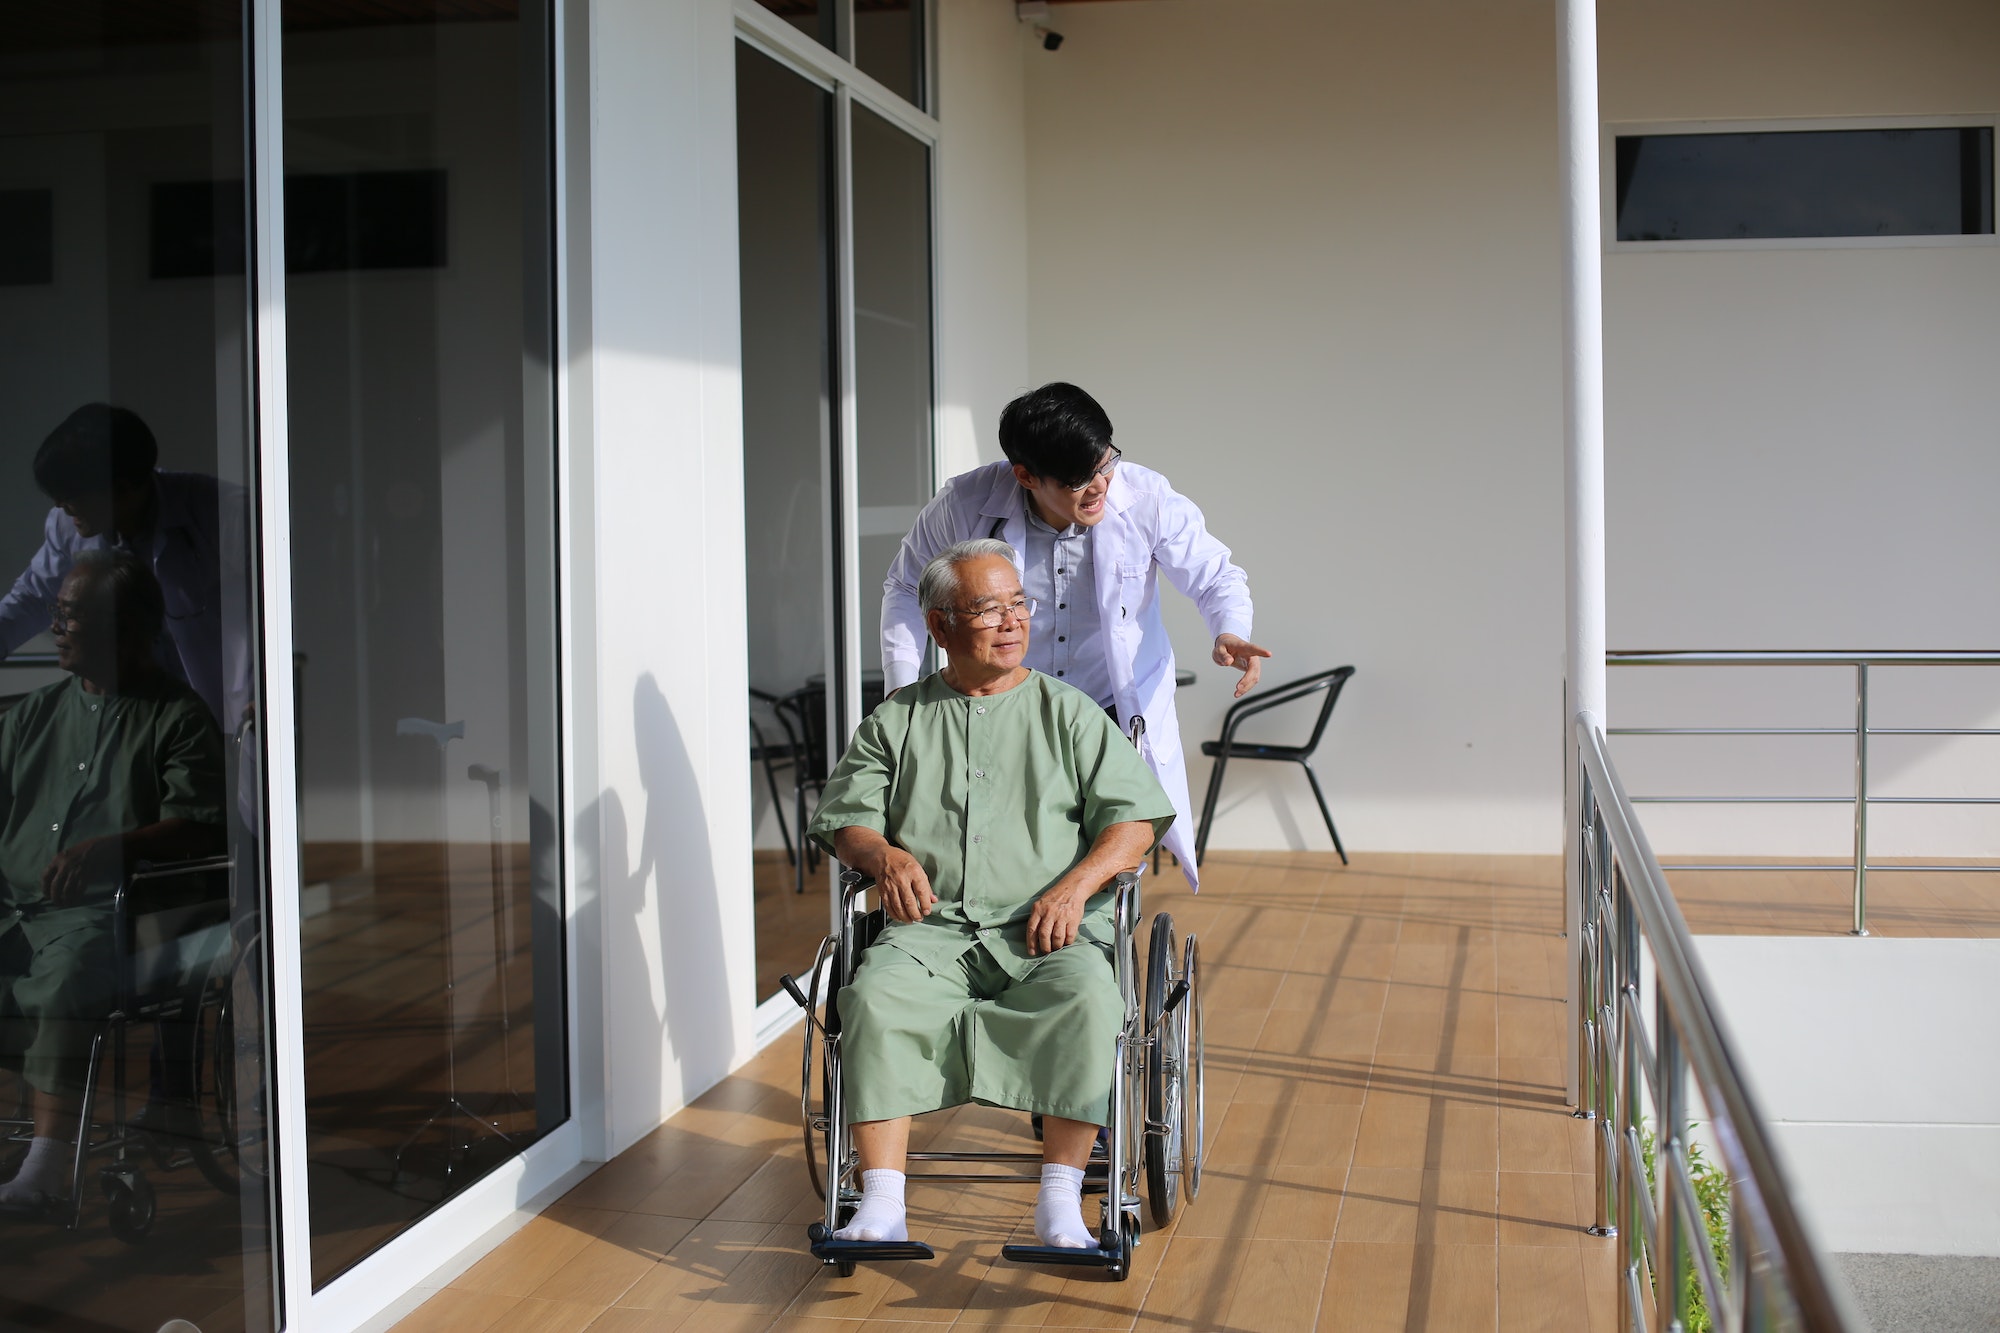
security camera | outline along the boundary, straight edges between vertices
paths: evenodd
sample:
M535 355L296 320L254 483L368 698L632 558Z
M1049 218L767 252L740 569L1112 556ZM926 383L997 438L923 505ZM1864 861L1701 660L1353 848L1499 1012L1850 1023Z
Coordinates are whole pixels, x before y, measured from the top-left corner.
M1044 50L1057 51L1065 40L1063 34L1049 29L1042 21L1048 18L1049 6L1046 0L1017 0L1016 7L1017 21L1035 23L1034 31Z

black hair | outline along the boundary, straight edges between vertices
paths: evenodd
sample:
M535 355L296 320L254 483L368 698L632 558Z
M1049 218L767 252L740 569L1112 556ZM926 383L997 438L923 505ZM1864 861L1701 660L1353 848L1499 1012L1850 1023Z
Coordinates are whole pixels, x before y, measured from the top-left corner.
M145 485L158 462L158 447L152 432L135 412L105 403L90 403L74 411L43 440L34 457L33 472L37 486L56 503Z
M1047 478L1067 487L1085 485L1112 444L1112 426L1107 414L1092 396L1072 383L1054 382L1020 395L1004 408L999 423L999 442L1009 462L1022 466L1035 478Z
M76 552L71 570L84 572L92 579L91 600L102 605L107 603L115 626L116 640L121 645L151 645L164 629L166 615L163 591L150 565L134 553L116 548L93 548Z

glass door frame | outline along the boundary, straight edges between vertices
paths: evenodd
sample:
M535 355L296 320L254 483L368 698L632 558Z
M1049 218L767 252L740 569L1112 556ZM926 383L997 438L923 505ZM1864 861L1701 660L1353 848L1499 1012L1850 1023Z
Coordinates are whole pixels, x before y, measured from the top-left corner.
M603 1099L579 1087L578 938L574 863L563 855L560 876L564 926L567 1119L518 1154L439 1205L379 1249L315 1292L312 1276L304 1081L300 831L295 793L298 789L295 676L288 666L293 657L285 274L282 240L284 234L281 0L249 0L251 237L254 420L266 730L265 782L271 1062L276 1203L273 1242L282 1326L289 1333L350 1330L430 1293L419 1285L529 1203L570 1185L583 1174L586 1113ZM576 807L571 693L572 619L578 606L566 544L572 527L567 236L567 3L550 0L551 153L555 446L559 828Z
M734 0L735 38L834 96L835 250L834 374L837 397L834 450L823 462L822 493L833 498L825 535L824 567L834 572L824 602L825 667L832 713L828 730L831 766L862 717L862 584L859 568L859 475L852 118L856 106L874 113L923 144L928 158L930 354L930 447L928 489L935 492L942 428L940 397L939 160L942 131L938 118L915 106L753 0ZM753 1028L759 1046L787 1030L800 1015L796 1003L781 992L758 1003ZM924 26L927 69L921 82L932 105L938 101L935 10L928 0L916 0L925 5ZM829 923L838 911L837 892L829 891Z

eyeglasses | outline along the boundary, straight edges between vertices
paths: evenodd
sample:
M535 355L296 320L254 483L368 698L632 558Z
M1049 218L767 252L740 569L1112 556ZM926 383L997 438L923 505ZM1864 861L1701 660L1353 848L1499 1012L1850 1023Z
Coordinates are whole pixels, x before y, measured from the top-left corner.
M985 628L997 628L1010 618L1023 622L1030 622L1038 604L1036 599L1023 598L1005 606L991 606L977 611L955 610L954 615L968 623Z
M69 632L72 623L80 618L80 609L77 604L58 600L52 604L51 630L59 635Z
M1111 457L1093 472L1083 483L1064 488L1073 493L1079 493L1087 489L1098 480L1110 478L1122 456L1122 452L1114 446L1109 449Z

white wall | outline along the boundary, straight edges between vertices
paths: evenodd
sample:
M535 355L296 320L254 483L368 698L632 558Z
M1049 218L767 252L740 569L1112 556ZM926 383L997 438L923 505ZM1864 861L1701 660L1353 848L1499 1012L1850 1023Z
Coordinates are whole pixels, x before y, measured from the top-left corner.
M1029 385L1028 342L1029 261L1026 75L1028 33L1006 0L937 0L938 113L943 135L938 168L938 253L941 361L938 378L942 421L937 474L940 481L1000 456L996 432L1001 407Z
M579 951L590 956L579 1005L603 1034L580 1072L605 1088L604 1140L586 1151L616 1153L750 1054L753 990L748 743L744 711L744 581L731 11L727 0L604 0L590 7L589 244L589 307L588 348L572 347L573 394L588 394L595 563L593 641L574 645L576 673L589 675L596 695L595 773L578 772L575 815L579 889Z
M1985 499L2000 488L2000 381L1991 370L2000 335L2000 247L1964 245L1607 254L1610 641L1615 648L1985 648L2000 645L2000 602L1989 590L2000 542ZM1703 0L1671 6L1619 6L1606 17L1602 112L1607 123L1807 117L1989 114L2000 109L2000 9L1978 0L1739 6ZM1850 671L1739 671L1713 675L1612 672L1613 718L1626 724L1852 725L1853 681ZM1851 745L1834 738L1759 742L1631 739L1617 742L1620 765L1634 791L1809 793L1850 790ZM1653 809L1646 822L1658 850L1842 855L1852 844L1846 808ZM1875 726L2000 725L2000 671L1876 672ZM1874 743L1872 785L1884 795L1992 795L1993 742L1908 738ZM2000 817L1962 806L1955 809L1878 808L1870 838L1878 855L2000 855Z
M1158 0L1059 8L1060 52L1028 52L1031 377L1077 379L1104 400L1128 454L1173 476L1249 570L1274 679L1351 661L1360 668L1323 753L1331 800L1351 847L1550 852L1557 844L1561 585L1553 34L1546 5L1344 0ZM1609 256L1607 267L1611 638L1623 647L1977 647L2000 642L2000 605L1988 588L2000 537L1981 512L2000 475L1991 353L2000 325L2000 249L1991 247ZM1737 6L1603 6L1602 109L1606 120L1975 113L2000 106L2000 9L1967 0ZM1620 747L1637 790L1841 791L1852 764L1836 743L1752 752L1680 741ZM1613 674L1614 721L1707 722L1718 708L1837 724L1851 712L1851 679L1640 680ZM1848 813L1761 807L1742 815L1661 811L1648 821L1660 850L1842 852ZM1216 847L1326 846L1305 786L1293 772L1232 773L1213 840ZM1973 792L1993 743L1883 742L1876 759L1885 792ZM1901 810L1877 818L1881 853L1996 854L1995 821L1963 808L1921 821ZM2000 718L2000 671L1980 681L1884 682L1902 701L1890 725ZM1176 647L1203 675L1181 710L1187 742L1216 735L1228 688L1188 607L1169 599Z
M1164 1L1060 8L1063 48L1029 56L1030 345L1033 379L1071 378L1101 398L1127 456L1168 473L1248 570L1275 682L1347 662L1358 665L1319 764L1349 847L1548 852L1558 840L1562 583L1553 29L1546 4L1332 3L1321 0ZM1303 778L1293 771L1244 764L1229 779L1213 845L1329 847ZM1189 605L1167 598L1177 654L1202 677L1181 699L1184 740L1215 736L1230 688Z
M1990 1058L1990 1017L2000 1006L2000 940L1814 939L1730 936L1701 938L1697 944L1715 996L1778 1144L1797 1196L1821 1246L1839 1252L2000 1255L2000 1070Z

